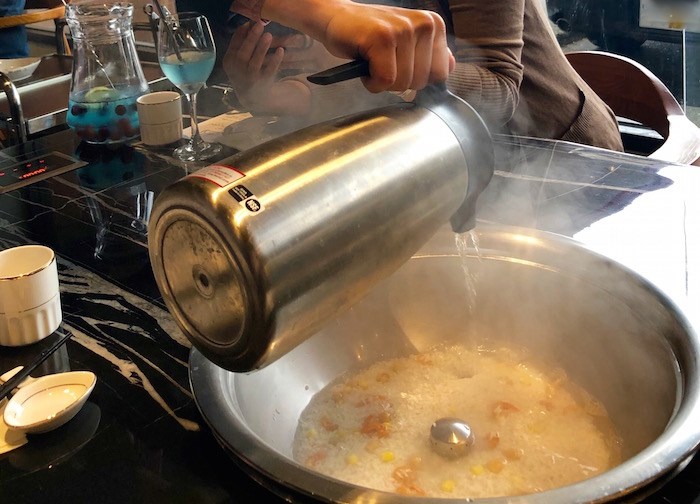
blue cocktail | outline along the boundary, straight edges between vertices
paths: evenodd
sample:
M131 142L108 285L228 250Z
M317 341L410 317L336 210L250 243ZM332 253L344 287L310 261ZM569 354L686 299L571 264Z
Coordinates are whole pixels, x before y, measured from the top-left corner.
M203 87L214 67L216 50L207 18L196 13L179 13L176 18L166 17L160 21L158 37L158 57L161 68L168 79L184 93L190 105L191 133L190 142L174 150L174 155L184 161L197 161L210 158L221 152L221 145L204 141L198 132L196 101L198 91Z
M215 63L215 54L210 52L204 52L186 51L181 53L182 61L175 54L171 54L160 60L160 65L166 77L174 84L186 94L198 92L211 73Z

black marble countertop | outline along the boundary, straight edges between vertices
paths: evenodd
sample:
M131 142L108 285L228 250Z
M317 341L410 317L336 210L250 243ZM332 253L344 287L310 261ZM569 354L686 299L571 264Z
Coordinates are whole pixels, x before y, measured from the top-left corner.
M87 404L72 421L51 433L31 436L27 445L0 456L0 503L137 502L184 502L193 503L298 501L297 495L275 496L266 482L256 482L220 447L197 410L188 379L189 344L165 308L151 273L146 245L147 224L153 200L164 187L186 174L187 167L175 162L163 152L147 151L138 145L111 149L85 146L68 130L0 152L0 161L56 151L85 160L88 165L0 196L0 249L27 243L47 244L57 252L65 328L73 332L73 338L34 374L69 370L92 370L99 380ZM700 169L666 164L569 144L501 137L497 141L499 161L494 179L482 199L479 220L532 227L573 237L592 249L635 269L684 307L700 305ZM700 463L696 458L647 502L700 503ZM28 348L0 348L0 371L22 364L50 342L49 338Z

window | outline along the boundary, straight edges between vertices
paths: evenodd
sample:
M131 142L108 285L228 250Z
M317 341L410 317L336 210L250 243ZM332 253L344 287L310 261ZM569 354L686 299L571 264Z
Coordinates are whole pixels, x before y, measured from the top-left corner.
M549 17L554 24L560 44L565 51L582 50L602 50L626 56L639 62L650 70L666 84L693 122L700 125L700 0L546 0Z

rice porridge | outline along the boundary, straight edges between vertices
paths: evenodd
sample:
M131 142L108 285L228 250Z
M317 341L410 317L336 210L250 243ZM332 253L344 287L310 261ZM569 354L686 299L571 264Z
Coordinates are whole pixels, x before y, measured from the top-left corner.
M620 441L604 408L589 395L569 381L563 371L545 372L532 366L509 349L487 350L454 346L397 359L383 361L328 386L316 395L301 416L294 441L293 453L295 460L320 473L361 486L405 495L478 498L533 493L580 481L605 471L620 462ZM459 458L445 458L432 450L429 439L430 428L434 421L444 417L456 417L469 424L476 439L467 454Z

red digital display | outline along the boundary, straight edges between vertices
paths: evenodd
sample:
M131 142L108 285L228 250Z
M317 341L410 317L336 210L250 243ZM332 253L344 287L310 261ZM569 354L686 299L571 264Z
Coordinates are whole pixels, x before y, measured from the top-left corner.
M0 194L28 185L36 181L44 179L52 175L64 173L77 167L86 165L85 163L58 152L52 152L33 159L22 156L18 159L4 159L0 158Z
M25 173L19 176L19 179L22 180L32 177L45 172L47 171L47 167L42 167L35 170L28 172Z

